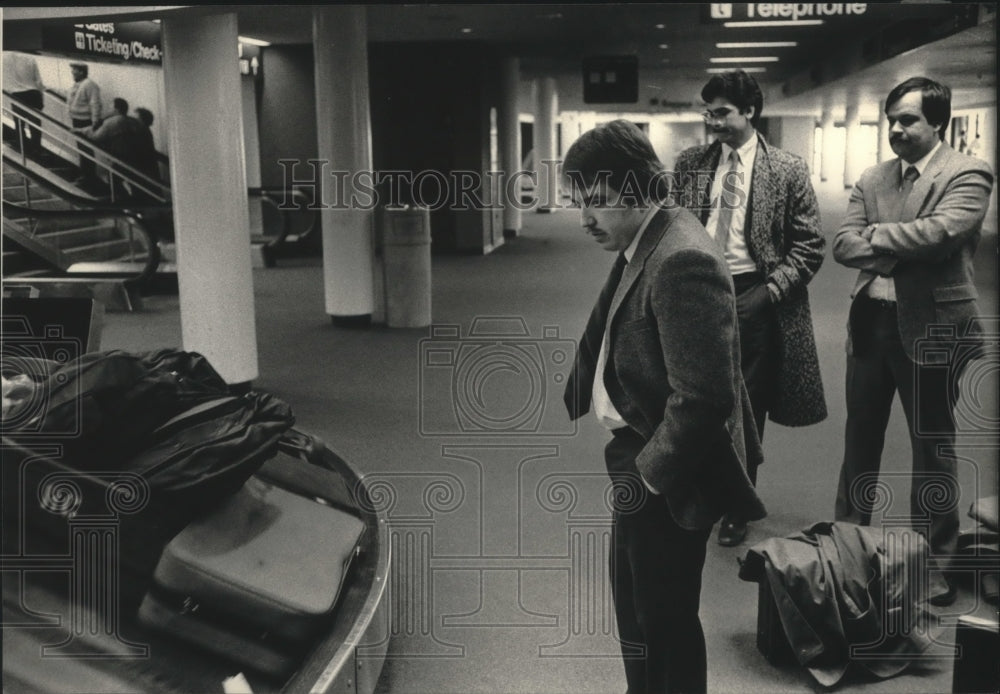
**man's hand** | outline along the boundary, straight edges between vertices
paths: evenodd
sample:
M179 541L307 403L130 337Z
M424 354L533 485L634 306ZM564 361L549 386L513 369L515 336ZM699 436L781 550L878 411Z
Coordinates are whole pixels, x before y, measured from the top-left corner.
M860 234L863 239L870 242L873 234L878 224L874 223L868 225Z
M744 318L758 314L772 305L773 301L772 294L765 284L761 284L746 291L736 297L736 307L738 316Z

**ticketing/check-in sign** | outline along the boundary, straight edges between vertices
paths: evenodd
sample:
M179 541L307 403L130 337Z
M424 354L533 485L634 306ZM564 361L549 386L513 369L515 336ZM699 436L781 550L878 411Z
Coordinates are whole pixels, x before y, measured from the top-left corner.
M132 63L157 64L162 63L162 47L159 24L151 21L76 24L70 25L57 24L42 26L42 50L83 58L98 58Z

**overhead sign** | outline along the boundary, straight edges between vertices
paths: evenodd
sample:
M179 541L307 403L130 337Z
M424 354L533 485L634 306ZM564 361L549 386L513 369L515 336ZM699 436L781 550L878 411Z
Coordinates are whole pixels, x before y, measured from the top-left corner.
M44 26L42 30L42 50L85 57L97 57L144 64L160 64L162 60L162 48L160 24L150 21L137 22L78 24L70 26Z
M785 21L808 20L863 15L867 10L867 3L708 3L708 18L712 21Z
M638 99L638 58L632 54L621 56L597 56L585 57L583 61L583 93L584 103L636 103Z

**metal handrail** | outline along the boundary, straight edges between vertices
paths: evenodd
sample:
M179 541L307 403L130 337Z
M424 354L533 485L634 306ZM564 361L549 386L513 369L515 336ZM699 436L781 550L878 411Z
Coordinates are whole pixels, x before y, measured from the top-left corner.
M4 164L9 166L16 172L25 178L25 185L29 181L53 193L66 202L87 210L110 213L117 213L126 211L139 212L147 210L171 210L171 205L165 202L161 203L147 202L136 204L131 202L123 203L104 201L78 195L69 191L49 179L39 176L29 168L8 155L5 150L3 154ZM40 213L46 212L30 206L30 196L26 194L27 206ZM55 212L71 211L73 210L55 210Z
M32 123L32 127L38 127L43 137L56 144L58 148L94 162L96 166L107 172L111 186L111 198L114 202L115 194L114 178L118 178L136 187L161 202L167 202L171 196L169 186L153 179L108 152L97 144L78 134L63 123L44 113L16 101L8 91L3 90L2 113L12 119L34 118L51 126L50 128L40 127L38 123ZM26 161L23 133L18 129L21 147L22 159Z
M259 197L277 211L282 212L282 229L279 239L267 245L275 246L285 242L290 234L292 213L304 211L312 212L309 218L309 224L305 230L296 234L296 240L305 239L313 233L317 225L318 216L317 211L309 206L313 199L298 188L262 187L250 187L248 191L248 196ZM299 204L292 207L285 205L289 196ZM276 199L280 196L281 202Z
M155 234L147 226L139 214L131 210L118 208L104 209L58 210L41 210L3 201L2 206L4 216L21 216L32 220L29 231L32 237L40 241L36 233L39 219L66 219L79 220L121 218L128 224L128 239L132 250L133 235L137 230L144 240L143 246L146 250L147 257L141 271L137 274L122 281L127 286L140 286L146 283L155 275L162 258L161 250ZM100 276L106 273L67 273L76 275L81 274L88 276Z

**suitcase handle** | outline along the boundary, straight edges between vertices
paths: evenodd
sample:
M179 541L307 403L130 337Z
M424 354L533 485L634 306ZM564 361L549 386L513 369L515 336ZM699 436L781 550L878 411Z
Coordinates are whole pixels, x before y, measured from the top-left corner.
M327 449L325 443L319 438L294 429L289 429L280 439L278 445L280 451L314 464L330 469L333 467L321 461L323 456L317 455Z

